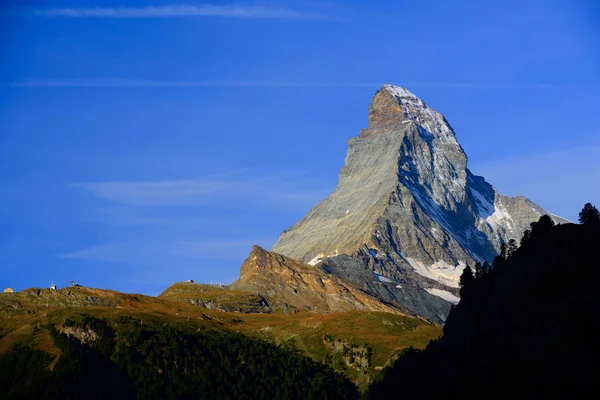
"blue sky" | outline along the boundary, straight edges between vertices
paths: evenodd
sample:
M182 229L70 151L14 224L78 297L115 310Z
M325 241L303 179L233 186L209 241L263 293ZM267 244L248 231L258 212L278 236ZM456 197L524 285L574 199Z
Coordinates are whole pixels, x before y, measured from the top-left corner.
M190 278L204 282L233 281L253 243L270 248L279 235L334 189L346 153L346 141L366 125L368 103L383 82L405 86L447 117L469 157L471 171L485 176L502 194L527 196L550 211L573 220L586 201L600 205L600 22L600 5L593 0L493 1L196 2L50 1L4 3L0 13L0 284L20 289L75 280L85 285L155 295L173 282Z

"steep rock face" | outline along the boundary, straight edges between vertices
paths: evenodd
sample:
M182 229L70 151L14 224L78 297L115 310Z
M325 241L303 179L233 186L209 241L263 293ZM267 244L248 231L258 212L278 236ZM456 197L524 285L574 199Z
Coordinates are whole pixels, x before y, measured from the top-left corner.
M457 295L458 281L464 265L491 259L499 252L501 244L511 239L519 240L530 224L546 213L541 207L522 197L513 198L499 195L484 178L473 175L467 168L467 157L457 140L454 131L443 116L406 89L385 84L375 95L369 108L369 126L348 142L348 153L339 178L339 184L333 193L310 211L303 219L282 234L272 250L312 265L326 258L345 254L354 257L376 276L383 276L403 287L410 287L422 296L421 303L428 303L428 295L432 293L447 300ZM401 302L411 310L419 312L414 306ZM552 216L557 223L567 222L561 218ZM439 313L448 312L440 307Z
M338 256L325 259L315 266L343 279L354 284L375 297L397 304L401 304L415 314L421 316L434 323L443 323L452 305L458 302L456 295L447 291L436 291L431 289L423 290L419 285L407 284L406 279L401 282L372 272L365 264L368 260L342 254ZM446 296L446 300L440 297L440 295Z
M345 311L359 309L390 312L400 314L409 314L406 310L396 304L384 301L345 281L319 267L307 265L279 254L269 252L258 246L254 246L249 256L241 266L240 279L230 286L234 289L252 292L290 304L300 309L319 311Z

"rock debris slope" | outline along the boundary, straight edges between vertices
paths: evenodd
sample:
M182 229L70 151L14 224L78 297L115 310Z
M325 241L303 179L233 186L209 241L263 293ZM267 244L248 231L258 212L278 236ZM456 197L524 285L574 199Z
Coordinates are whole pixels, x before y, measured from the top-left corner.
M460 145L452 128L443 116L406 89L385 84L375 95L369 107L368 127L349 140L345 164L340 173L338 186L331 195L309 211L305 217L282 234L273 251L311 265L320 263L339 276L371 291L376 287L378 297L398 302L410 310L431 320L443 322L452 302L458 301L458 280L465 265L492 259L498 254L501 244L511 239L519 240L531 223L548 212L522 196L509 197L498 194L484 178L472 174L467 167L467 156ZM568 221L550 214L557 224Z

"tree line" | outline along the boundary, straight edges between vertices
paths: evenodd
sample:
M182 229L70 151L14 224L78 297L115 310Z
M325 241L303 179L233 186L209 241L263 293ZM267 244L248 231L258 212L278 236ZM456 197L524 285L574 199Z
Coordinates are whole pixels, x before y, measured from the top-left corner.
M530 225L519 244L508 242L491 264L476 264L474 270L466 267L461 279L461 302L450 311L441 339L430 342L425 350L406 349L393 365L386 368L376 377L367 394L368 399L387 399L391 396L417 397L421 399L476 398L585 398L597 388L597 374L594 367L600 355L600 342L594 327L600 305L597 286L600 279L600 212L588 202L579 215L579 224L568 223L557 225L547 214Z

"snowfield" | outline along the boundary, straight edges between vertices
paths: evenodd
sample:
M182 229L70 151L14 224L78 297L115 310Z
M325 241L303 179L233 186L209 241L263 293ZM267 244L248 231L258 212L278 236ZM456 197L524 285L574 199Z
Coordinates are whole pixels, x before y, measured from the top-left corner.
M447 291L442 290L434 288L426 288L425 290L429 293L433 295L441 298L453 304L457 304L460 300L460 298Z

